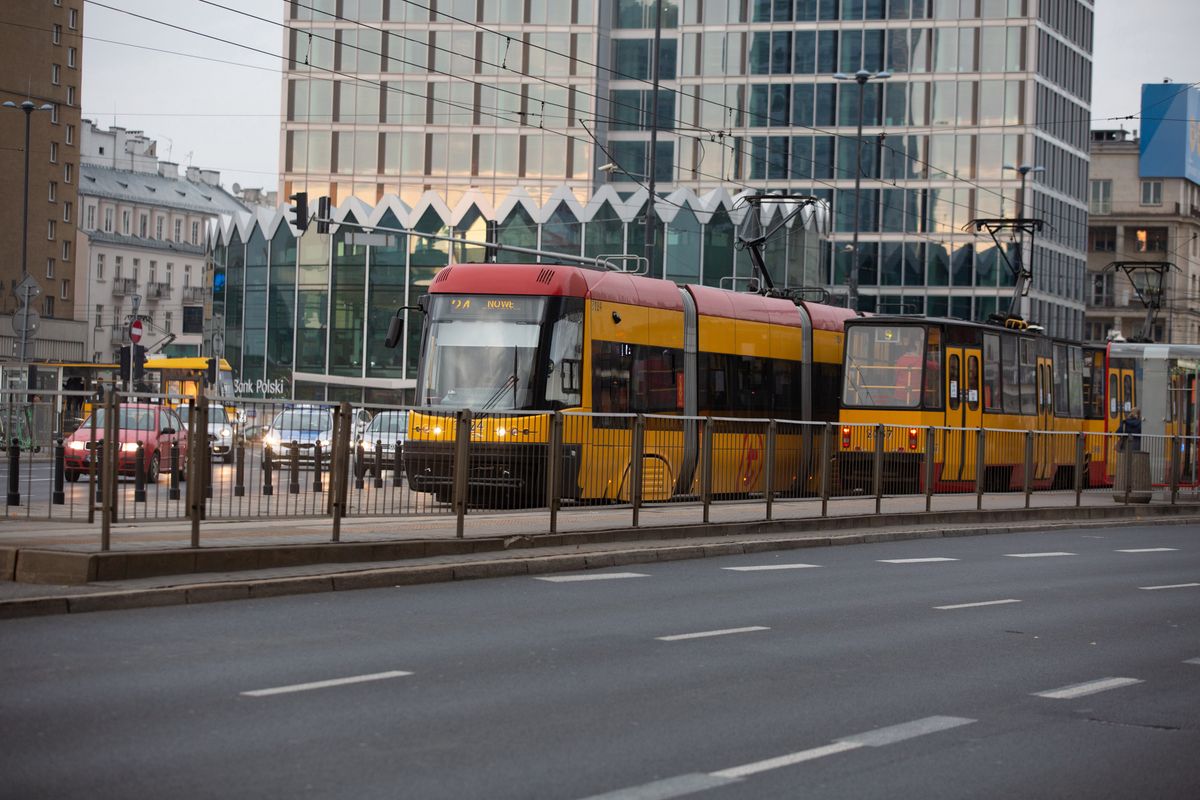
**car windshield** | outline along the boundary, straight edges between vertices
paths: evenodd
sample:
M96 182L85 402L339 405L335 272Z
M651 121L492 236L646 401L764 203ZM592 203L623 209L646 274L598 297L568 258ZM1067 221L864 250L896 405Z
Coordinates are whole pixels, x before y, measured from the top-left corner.
M384 411L376 415L366 430L369 437L391 438L407 432L407 412Z
M117 425L120 430L136 430L149 431L154 430L154 410L146 408L135 408L123 407L118 411L117 420ZM96 431L102 432L106 422L106 409L97 409L94 415ZM80 425L80 429L90 428L93 424L91 415Z
M229 420L225 407L220 405L210 405L208 411L209 416L208 419L209 424L227 424ZM175 409L185 424L189 421L189 407L185 405L180 405Z
M332 429L332 417L326 409L292 409L279 413L271 426L278 430L319 432Z

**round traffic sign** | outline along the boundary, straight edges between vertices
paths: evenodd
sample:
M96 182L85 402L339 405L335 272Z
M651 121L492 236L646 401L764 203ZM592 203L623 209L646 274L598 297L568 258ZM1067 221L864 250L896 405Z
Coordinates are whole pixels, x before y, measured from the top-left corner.
M135 344L139 343L143 333L143 326L140 319L135 319L130 323L129 334L131 342Z

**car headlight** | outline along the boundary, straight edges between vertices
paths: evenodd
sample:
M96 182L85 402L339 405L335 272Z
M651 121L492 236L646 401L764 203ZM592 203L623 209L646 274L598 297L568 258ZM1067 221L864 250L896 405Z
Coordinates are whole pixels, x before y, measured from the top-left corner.
M136 452L138 448L138 442L127 442L121 444L121 452Z
M219 437L224 438L230 438L232 435L232 430L229 428L221 428L218 433Z
M275 433L270 433L264 436L263 441L265 446L269 447L273 450L278 450L281 444L281 437Z
M316 443L321 449L326 450L330 449L332 446L332 441L331 437L327 438L318 437L316 440Z
M81 441L72 441L67 445L68 449L75 451L81 451L86 449L86 444Z

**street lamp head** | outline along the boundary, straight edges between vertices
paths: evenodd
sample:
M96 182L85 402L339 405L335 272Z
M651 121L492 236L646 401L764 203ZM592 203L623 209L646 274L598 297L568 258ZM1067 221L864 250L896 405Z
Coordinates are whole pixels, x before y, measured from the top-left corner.
M1 105L8 108L17 108L17 104L10 100L11 101L4 101Z
M1017 171L1020 175L1025 176L1030 173L1041 173L1046 171L1045 166L1022 165L1016 166L1005 164L1002 169Z
M886 80L893 76L889 70L885 69L874 74L873 77L876 79Z
M851 76L843 72L836 72L831 76L836 80L851 80ZM7 106L11 103L6 103Z
M37 110L48 111L53 110L53 104L45 103L37 108Z

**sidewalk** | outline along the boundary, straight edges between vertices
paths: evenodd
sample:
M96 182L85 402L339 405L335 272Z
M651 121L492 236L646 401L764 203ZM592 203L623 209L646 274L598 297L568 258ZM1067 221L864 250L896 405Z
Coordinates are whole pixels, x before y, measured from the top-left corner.
M709 525L696 522L696 509L660 507L642 511L643 528L630 528L628 509L587 514L587 529L560 525L560 533L546 533L544 512L471 515L467 536L456 538L453 517L399 521L378 519L346 520L341 543L329 543L329 522L291 520L207 523L202 548L186 547L190 530L185 523L150 523L113 529L113 551L100 553L96 526L8 525L0 533L0 579L0 618L184 604L588 569L671 560L880 541L1118 525L1200 524L1200 506L1134 506L1091 504L1080 507L1001 508L977 511L972 508L903 512L884 515L846 513L829 518L787 515L765 522L760 506L722 506Z

